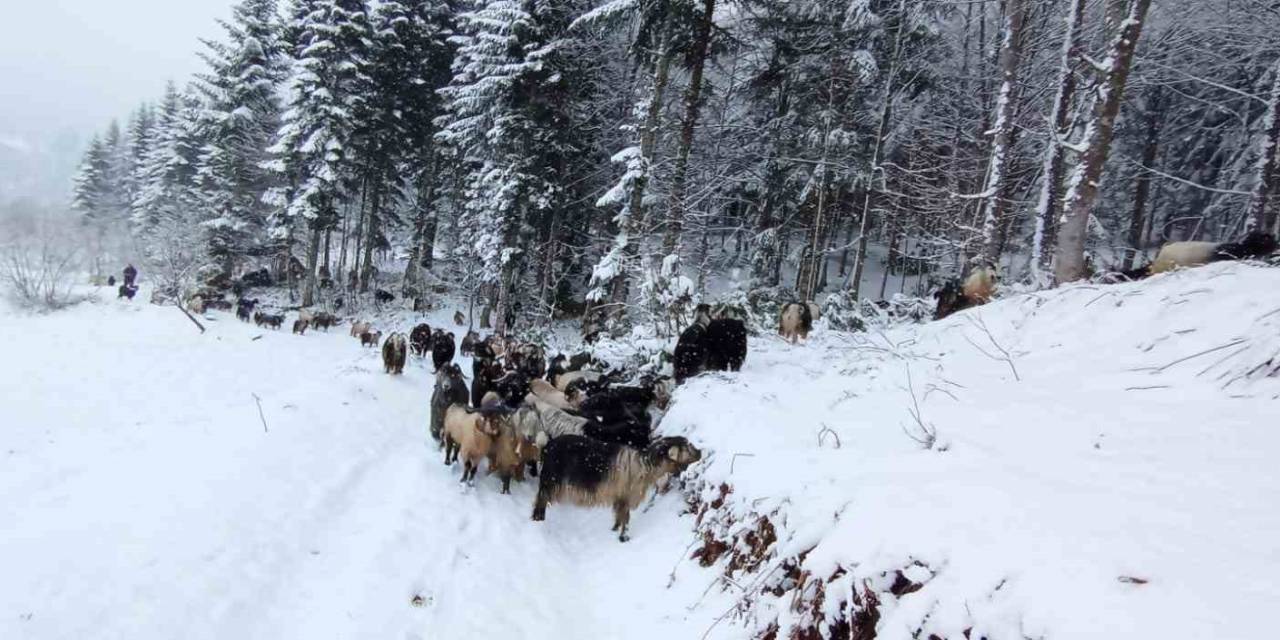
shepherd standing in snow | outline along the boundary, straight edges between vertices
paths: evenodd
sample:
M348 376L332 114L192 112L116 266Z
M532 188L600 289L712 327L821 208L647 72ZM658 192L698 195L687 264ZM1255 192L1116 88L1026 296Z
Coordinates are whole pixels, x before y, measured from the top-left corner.
M129 287L133 287L137 276L137 269L130 263L123 269L124 285Z

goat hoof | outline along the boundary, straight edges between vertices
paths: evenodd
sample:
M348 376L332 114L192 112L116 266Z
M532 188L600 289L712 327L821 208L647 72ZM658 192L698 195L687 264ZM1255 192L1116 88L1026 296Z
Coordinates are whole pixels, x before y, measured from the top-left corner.
M619 536L619 541L623 543L627 542L630 540L630 536L626 534L623 534Z

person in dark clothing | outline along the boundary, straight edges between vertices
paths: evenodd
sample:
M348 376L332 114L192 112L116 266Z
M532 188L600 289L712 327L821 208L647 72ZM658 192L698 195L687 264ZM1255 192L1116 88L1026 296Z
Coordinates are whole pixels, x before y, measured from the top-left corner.
M124 270L123 269L124 284L131 287L134 285L137 275L137 269L132 264L128 264Z

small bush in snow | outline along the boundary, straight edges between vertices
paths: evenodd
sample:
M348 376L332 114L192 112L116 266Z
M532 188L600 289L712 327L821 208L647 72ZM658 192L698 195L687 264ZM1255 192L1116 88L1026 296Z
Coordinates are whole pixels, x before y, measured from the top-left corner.
M83 297L74 294L72 288L77 265L77 251L67 243L59 242L53 234L41 234L24 239L19 239L4 249L0 257L0 275L13 301L21 307L43 311L52 311L83 301Z
M871 328L884 328L895 325L924 322L932 316L933 304L930 300L896 294L890 299L882 303L878 303L868 300L855 301L849 291L842 291L828 297L822 308L822 317L831 328L844 331L865 331Z

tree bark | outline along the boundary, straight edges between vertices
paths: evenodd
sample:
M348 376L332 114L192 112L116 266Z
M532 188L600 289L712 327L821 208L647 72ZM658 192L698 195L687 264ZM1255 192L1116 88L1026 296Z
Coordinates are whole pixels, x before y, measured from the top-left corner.
M360 276L360 292L368 292L373 272L373 254L376 241L381 232L380 223L380 210L381 190L380 186L375 184L372 188L369 198L369 207L367 231L367 236L365 241Z
M1071 282L1086 276L1084 255L1088 223L1095 204L1103 171L1109 152L1116 120L1121 106L1125 87L1136 48L1151 0L1133 0L1127 16L1121 23L1104 59L1111 61L1111 67L1104 72L1095 91L1090 92L1092 105L1082 144L1084 151L1074 174L1064 204L1065 214L1056 251L1055 276L1059 283Z
M702 14L696 23L694 37L689 57L691 63L690 78L684 100L684 112L674 168L667 223L663 241L663 251L665 255L677 254L685 217L685 197L688 162L700 109L704 70L713 22L715 0L703 0Z
M1128 246L1122 264L1122 271L1131 269L1142 250L1143 231L1146 226L1146 204L1150 193L1152 180L1150 172L1145 169L1154 166L1158 154L1163 112L1160 87L1157 85L1151 88L1151 94L1146 106L1146 126L1141 160L1142 168L1136 180L1133 210L1128 235Z
M1255 176L1255 184L1249 206L1247 226L1247 231L1275 232L1277 217L1273 208L1268 208L1269 194L1275 190L1277 179L1277 146L1280 146L1280 107L1280 59L1273 66L1273 82L1269 99L1263 122L1264 131L1260 139Z
M306 272L304 281L301 305L305 307L313 305L315 300L317 266L320 242L322 232L318 225L313 222L309 227L309 236L306 257ZM292 272L291 264L287 262L286 270Z
M1004 215L1004 188L1012 139L1015 93L1025 12L1024 0L1008 0L999 59L1000 85L996 100L994 132L984 193L988 194L983 225L983 242L982 257L986 263L995 264L999 261L1000 241L1000 228Z
M652 92L640 134L640 155L644 168L643 174L635 179L628 200L628 215L623 223L627 236L627 243L624 249L624 261L629 264L634 262L638 254L638 241L643 236L646 225L644 206L644 198L655 153L663 99L668 82L671 62L674 55L670 18L663 27L660 48L654 63ZM629 296L631 274L624 269L623 273L615 274L611 289L610 300L614 309L611 315L618 317L625 313L626 303Z
M869 178L865 187L861 210L857 253L851 282L853 298L857 300L860 295L860 288L865 266L870 221L874 194L877 190L876 182L883 170L881 164L892 114L894 83L900 56L903 24L906 20L906 0L900 0L898 16L899 22L894 36L893 51L883 89L881 111L872 151Z
M1065 163L1065 150L1061 143L1070 132L1070 108L1076 89L1075 67L1080 57L1083 38L1082 26L1086 1L1082 0L1071 0L1059 72L1058 88L1050 120L1051 136L1046 145L1041 190L1037 207L1032 247L1031 267L1033 279L1040 281L1044 272L1048 268L1055 244L1058 224L1059 198Z

